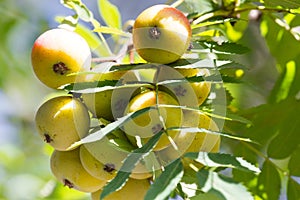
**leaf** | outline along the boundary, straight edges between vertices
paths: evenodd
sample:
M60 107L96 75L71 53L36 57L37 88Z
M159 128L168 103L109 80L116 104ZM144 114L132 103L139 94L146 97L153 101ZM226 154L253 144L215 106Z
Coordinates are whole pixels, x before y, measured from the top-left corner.
M186 7L189 9L189 13L195 12L199 14L205 13L208 12L213 11L217 6L218 5L214 4L214 1L208 0L197 1L193 0L185 0L184 2Z
M100 140L104 137L109 133L117 129L121 126L128 120L131 118L133 118L151 109L155 109L152 107L147 107L134 112L130 113L124 116L109 124L103 128L81 139L81 140L74 143L68 148L71 149L78 146L83 144L88 143L94 142Z
M300 3L299 0L264 0L266 6L271 6L275 7L280 6L291 9L296 9L300 7Z
M99 32L107 34L112 34L128 37L128 39L131 35L130 33L126 32L123 31L117 28L102 26L99 27L93 30L96 32Z
M216 53L220 53L237 54L242 54L246 53L250 51L250 49L240 44L229 42L224 42L220 44L216 42L210 41L197 41L197 43L204 47L209 49L213 49L215 52Z
M213 189L209 190L209 191L205 193L199 194L190 198L190 200L226 200L224 196L218 191L214 189Z
M239 137L228 133L224 133L222 132L209 130L204 128L194 127L171 127L167 129L170 130L178 130L191 133L195 133L202 132L208 134L216 135L220 135L220 136L224 137L241 141L250 142L254 142L248 138ZM183 110L185 108L181 106L169 106L174 108L178 107L182 107ZM167 105L166 107L168 107Z
M166 169L162 172L162 173L154 182L150 187L144 199L147 200L159 200L167 198L172 192L180 181L183 175L183 166L181 162L181 159L177 159L164 168Z
M300 184L291 178L288 181L287 190L287 194L288 200L296 200L300 199Z
M220 70L227 69L245 69L247 68L243 65L234 61L233 62L229 62L220 66L216 67Z
M248 172L260 173L260 169L256 167L252 164L240 157L235 157L229 154L218 153L196 152L189 152L184 155L184 157L188 157L192 159L195 159L196 161L201 163L206 166L214 168L218 167L231 168L232 168Z
M299 157L300 153L300 147L298 147L293 153L291 156L290 160L289 161L288 167L289 171L292 176L299 176L300 178L300 155Z
M83 20L83 21L90 22L92 19L93 21L93 13L80 1L82 0L61 0L61 3L67 7L73 9L75 11L79 18Z
M265 199L277 199L279 198L281 186L281 182L279 173L275 167L270 161L266 160L263 165L262 170L258 178L257 189L257 194L264 198Z
M115 178L108 183L103 189L101 194L100 199L102 199L106 196L122 188L125 184L129 177L131 173L131 172L139 161L150 153L150 152L154 147L164 132L163 130L153 136L145 145L140 148L136 149L131 153L129 155L125 160L124 163L118 172Z
M212 171L208 171L204 169L202 169L197 172L197 176L198 184L202 191L207 192L212 191L210 190L218 191L219 196L225 197L224 198L224 199L233 200L251 200L255 199L252 196L242 184L238 183L231 178L225 176Z
M110 1L106 0L98 0L98 6L99 12L105 23L109 26L114 28L121 29L121 17L120 13L118 9L115 5L111 4Z

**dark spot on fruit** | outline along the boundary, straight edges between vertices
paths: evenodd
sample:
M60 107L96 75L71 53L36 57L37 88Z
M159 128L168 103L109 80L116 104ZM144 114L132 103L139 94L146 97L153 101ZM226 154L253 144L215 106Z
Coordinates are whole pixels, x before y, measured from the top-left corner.
M187 90L183 87L180 85L174 88L175 94L177 96L185 96L187 92Z
M47 143L49 143L53 141L53 140L50 136L49 134L45 133L44 136L44 141Z
M63 181L65 187L66 186L70 188L74 188L74 184L69 181L68 179L64 179Z
M153 134L157 134L158 132L162 130L162 128L163 128L161 124L156 124L156 125L152 127L152 130Z
M115 169L115 165L111 163L106 163L108 164L105 164L103 169L105 169L103 170L110 173L113 172Z
M149 29L149 35L151 39L159 39L161 35L161 32L158 27L155 26Z
M69 69L65 64L66 63L60 62L53 65L53 71L57 74L63 75L66 74Z

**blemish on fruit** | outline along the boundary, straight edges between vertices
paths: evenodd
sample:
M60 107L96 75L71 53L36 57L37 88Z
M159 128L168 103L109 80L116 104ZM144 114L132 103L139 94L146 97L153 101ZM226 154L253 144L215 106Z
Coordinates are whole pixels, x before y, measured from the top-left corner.
M115 169L115 165L111 163L106 163L108 164L105 164L103 169L105 169L103 170L110 173L113 172Z
M159 39L160 38L161 32L157 26L155 26L149 29L149 35L151 39Z
M65 187L66 186L70 188L74 188L74 184L69 181L68 179L64 179L63 181Z
M45 133L44 136L44 141L47 143L49 143L53 141L53 140L50 136L49 134Z
M156 124L156 125L152 127L152 130L153 134L157 134L158 132L162 130L162 128L163 128L161 124Z
M174 88L175 94L177 96L185 96L187 92L187 90L183 87L180 85Z
M63 75L66 74L67 71L69 71L69 68L64 64L66 63L60 62L53 65L53 71L57 74Z

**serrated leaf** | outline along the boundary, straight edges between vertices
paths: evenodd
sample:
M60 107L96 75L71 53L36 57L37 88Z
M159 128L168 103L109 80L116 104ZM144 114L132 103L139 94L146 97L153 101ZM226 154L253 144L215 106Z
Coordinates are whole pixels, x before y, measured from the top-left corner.
M79 19L77 14L74 15L65 17L61 17L57 16L56 19L60 24L58 27L60 28L64 28L68 30L73 30L71 31L75 30L78 23L78 21Z
M147 200L159 200L167 198L172 192L180 181L183 175L183 166L181 162L181 159L177 159L165 167L165 171L162 172L162 173L154 182L150 187L144 199Z
M234 61L233 62L229 62L225 64L221 65L217 67L219 70L228 69L245 69L247 68L243 65Z
M299 176L300 178L300 166L299 168L300 164L300 147L298 147L293 153L291 156L290 160L289 161L288 167L289 171L292 176Z
M201 163L206 166L214 168L215 167L219 167L232 168L248 172L260 173L260 169L256 167L252 164L240 157L235 157L229 154L217 153L197 152L189 152L184 155L184 157L188 157L192 159L195 159L196 161Z
M209 190L214 190L219 192L225 199L232 200L252 200L254 199L251 194L247 190L241 183L238 183L231 178L225 176L212 171L208 171L204 169L200 169L197 173L198 184L202 191L207 192L211 191Z
M262 197L265 199L278 199L280 194L281 185L281 181L279 173L273 164L267 160L266 160L263 165L262 170L258 178L257 189L257 193Z
M296 200L300 199L300 184L291 178L288 181L287 190L287 194L288 200Z
M150 139L145 145L140 148L136 149L131 153L128 156L125 160L124 163L118 172L115 178L108 183L103 189L101 194L100 199L102 199L106 196L122 188L125 184L129 177L131 173L131 172L139 161L150 153L150 152L154 147L164 132L163 130L156 134L152 137Z
M80 1L82 0L61 0L61 3L67 7L73 9L75 11L79 18L85 21L90 22L93 18L93 13Z
M285 8L294 9L296 9L300 7L300 3L299 0L264 0L266 6L275 6L273 7L281 6Z
M121 16L119 11L118 8L107 0L98 0L98 6L99 12L103 19L106 24L111 27L121 29Z
M243 54L249 52L249 48L246 47L240 44L228 42L224 42L220 44L216 42L210 41L197 41L197 43L206 48L211 49L217 53L237 54Z
M191 11L189 13L193 12L196 13L200 14L208 12L213 11L217 6L213 1L209 0L196 1L192 0L185 0L184 2L186 7Z

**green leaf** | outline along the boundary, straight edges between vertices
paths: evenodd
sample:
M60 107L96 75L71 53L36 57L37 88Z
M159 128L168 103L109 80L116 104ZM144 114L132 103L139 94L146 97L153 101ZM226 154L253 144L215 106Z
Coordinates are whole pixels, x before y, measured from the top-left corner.
M300 3L299 0L264 0L266 6L273 6L275 7L280 6L291 9L296 9L300 7Z
M99 12L103 19L105 23L109 26L114 28L121 29L121 16L119 11L117 7L109 2L108 0L98 0L98 6Z
M184 155L184 157L187 157L196 160L196 161L201 163L206 166L214 168L218 167L231 168L232 168L248 172L260 173L260 169L256 167L252 164L240 157L235 157L229 154L218 153L196 152L189 152Z
M300 145L293 153L291 156L290 160L289 161L288 168L290 172L291 175L294 176L299 176L300 178L300 155L299 157L300 153Z
M220 44L216 42L210 41L198 41L196 42L205 48L210 49L211 49L215 51L215 53L220 53L237 54L242 54L246 53L250 51L250 49L240 44L229 42L224 42Z
M108 183L103 189L101 194L100 199L102 199L106 196L122 188L125 184L129 177L131 173L131 172L139 161L149 154L156 144L164 132L163 130L153 136L145 145L140 148L136 149L131 153L129 155L125 160L124 163L118 172L115 178Z
M287 194L288 200L296 200L300 199L300 184L291 178L288 181L287 190Z
M117 35L124 36L129 38L131 35L130 33L126 32L123 31L117 28L111 27L101 26L93 30L96 32L99 32L107 34L112 34Z
M190 200L226 200L226 198L218 191L214 189L209 190L208 192L199 194L190 198Z
M181 162L181 159L177 159L164 168L166 169L162 172L162 173L154 182L150 187L150 188L146 194L145 199L146 200L159 200L167 198L173 191L176 187L177 185L180 181L183 175L183 166Z
M211 191L212 190L217 191L222 195L218 195L224 197L224 199L233 200L251 200L255 199L252 196L242 184L238 183L231 178L225 176L212 171L208 171L204 169L202 169L197 172L197 176L198 184L202 191L207 192Z
M103 128L81 139L81 140L74 143L68 148L71 149L78 146L83 144L88 143L94 142L100 140L104 137L109 133L117 129L121 126L128 120L142 114L142 113L146 112L151 109L156 109L153 107L148 107L144 108L135 112L130 113L109 124Z
M281 185L281 181L279 173L275 167L270 161L266 160L263 165L262 170L258 178L257 189L257 194L264 198L265 199L278 199L280 194Z
M74 10L80 19L85 20L83 21L90 22L92 19L93 21L93 13L80 1L82 0L61 0L61 3L65 6Z
M214 1L208 0L197 1L193 0L186 0L184 1L185 7L187 7L189 9L189 13L193 13L192 12L200 14L212 11L217 7L217 4L214 3Z

